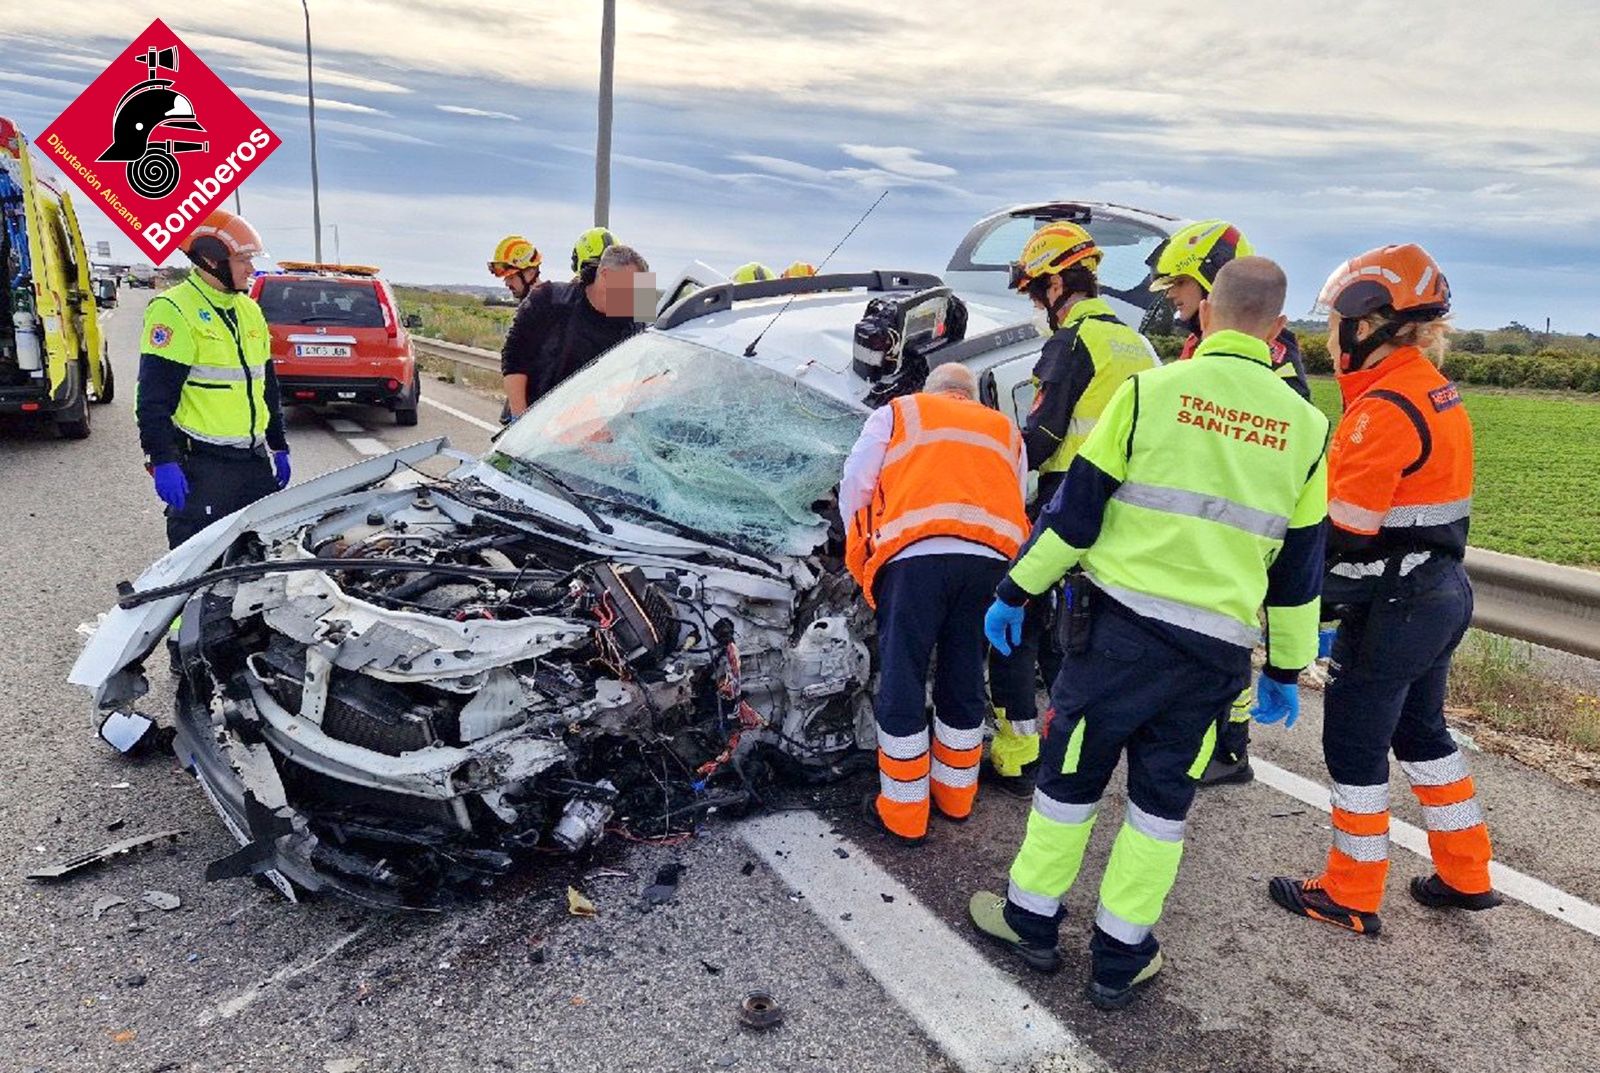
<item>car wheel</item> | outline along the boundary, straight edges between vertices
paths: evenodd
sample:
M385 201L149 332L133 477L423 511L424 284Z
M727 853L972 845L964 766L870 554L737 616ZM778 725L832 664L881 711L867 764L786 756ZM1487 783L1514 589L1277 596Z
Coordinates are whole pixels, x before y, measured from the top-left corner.
M81 384L76 398L68 407L56 412L55 425L62 438L78 440L85 439L90 435L90 408L86 385Z
M419 416L418 410L420 397L420 377L414 369L413 374L413 389L407 405L398 407L394 410L395 424L400 427L413 427L418 424Z
M102 405L111 403L115 396L115 387L113 367L109 361L102 359L102 380L101 389L92 401L96 404Z

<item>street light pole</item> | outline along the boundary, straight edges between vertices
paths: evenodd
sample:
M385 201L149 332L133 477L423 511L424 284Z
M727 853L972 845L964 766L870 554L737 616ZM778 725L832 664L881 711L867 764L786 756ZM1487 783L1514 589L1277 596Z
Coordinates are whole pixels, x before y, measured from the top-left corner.
M612 133L616 0L603 0L598 130L597 139L594 226L609 226L611 137Z
M319 264L322 260L321 233L315 119L314 87L312 69L312 50L310 17L307 0L301 0L305 19L308 98L308 112L310 135L310 152L313 200L313 224L315 259Z

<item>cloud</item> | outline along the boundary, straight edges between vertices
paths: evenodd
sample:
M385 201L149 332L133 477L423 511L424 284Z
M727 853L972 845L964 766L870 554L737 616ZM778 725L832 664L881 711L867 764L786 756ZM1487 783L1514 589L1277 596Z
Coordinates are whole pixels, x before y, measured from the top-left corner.
M839 148L849 156L873 165L886 172L915 179L934 179L950 177L958 174L955 168L920 159L921 151L905 147L883 147L855 144L841 144Z
M252 87L236 87L231 87L241 97L306 107L308 99L306 95L269 90ZM378 116L391 116L390 112L364 105L333 99L318 97L316 101L316 108L331 111Z
M84 85L67 80L44 76L34 75L18 72L0 70L0 80L62 91L75 97L83 91Z
M520 121L520 117L506 112L453 105L440 104L435 106L439 111L453 114L512 121Z

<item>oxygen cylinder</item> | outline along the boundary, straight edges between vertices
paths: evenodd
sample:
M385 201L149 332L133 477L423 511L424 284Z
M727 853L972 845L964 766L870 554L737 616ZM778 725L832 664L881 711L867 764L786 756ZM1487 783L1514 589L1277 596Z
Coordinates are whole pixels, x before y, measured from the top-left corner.
M31 313L15 312L12 318L16 343L18 367L22 370L31 372L43 369L43 357L42 344L35 320Z

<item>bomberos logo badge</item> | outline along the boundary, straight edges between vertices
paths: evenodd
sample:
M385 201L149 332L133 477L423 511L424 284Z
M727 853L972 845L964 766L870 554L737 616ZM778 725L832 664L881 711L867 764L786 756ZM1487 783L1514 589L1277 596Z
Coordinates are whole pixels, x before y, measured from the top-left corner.
M94 200L157 265L163 263L186 235L224 202L282 141L158 18L46 129L38 143L70 180Z

